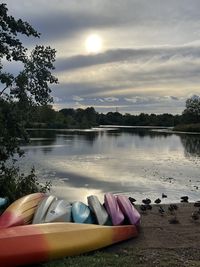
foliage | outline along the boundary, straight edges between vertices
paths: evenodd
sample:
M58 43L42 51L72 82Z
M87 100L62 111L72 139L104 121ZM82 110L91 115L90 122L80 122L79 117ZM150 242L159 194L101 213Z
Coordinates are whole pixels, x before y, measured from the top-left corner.
M49 191L51 186L51 182L47 182L43 185L39 183L37 177L36 177L34 168L33 167L29 175L25 175L22 173L20 173L19 168L14 166L14 165L10 166L9 168L3 164L1 167L1 172L5 173L4 174L0 176L0 196L3 197L8 197L11 202L23 196L31 193L40 192L44 192Z
M175 131L188 132L200 132L200 123L195 123L193 124L180 124L176 126L175 126L173 130Z
M186 104L186 108L183 112L183 122L190 123L200 123L200 96L195 95L188 99L187 98Z
M28 37L30 36L39 38L40 34L33 29L31 25L25 22L20 19L16 20L13 16L8 15L8 10L5 4L0 4L0 83L3 85L0 93L0 195L10 197L10 199L14 199L24 194L39 191L44 191L50 188L48 182L44 187L39 184L33 169L28 177L20 173L19 169L15 165L17 157L21 157L23 153L20 148L20 141L28 142L28 135L25 127L32 117L34 107L46 105L53 101L50 95L51 91L49 85L57 82L57 78L50 73L54 68L55 55L56 51L49 47L45 47L41 45L37 45L32 51L28 51L19 38L23 35ZM22 68L16 76L5 71L5 68L16 61Z

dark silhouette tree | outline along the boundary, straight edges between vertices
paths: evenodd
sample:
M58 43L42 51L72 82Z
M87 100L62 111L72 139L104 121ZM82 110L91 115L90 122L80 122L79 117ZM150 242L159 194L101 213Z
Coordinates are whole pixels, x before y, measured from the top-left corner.
M183 121L187 123L200 123L200 96L195 95L190 98L186 100L186 108L183 112Z
M16 20L13 16L8 15L8 10L5 4L0 4L0 92L0 196L6 195L13 199L18 197L26 193L26 194L40 190L44 190L47 188L39 186L33 170L30 175L26 176L19 173L19 169L15 166L16 156L22 156L23 152L20 149L19 140L28 141L28 136L25 128L26 122L31 119L31 107L41 105L46 105L53 101L50 95L51 91L49 85L57 82L57 78L50 73L54 68L55 55L56 51L50 47L36 46L30 53L19 38L23 35L29 37L34 37L39 38L40 34L28 23L20 19ZM19 62L22 68L17 75L5 71L5 66L15 62Z

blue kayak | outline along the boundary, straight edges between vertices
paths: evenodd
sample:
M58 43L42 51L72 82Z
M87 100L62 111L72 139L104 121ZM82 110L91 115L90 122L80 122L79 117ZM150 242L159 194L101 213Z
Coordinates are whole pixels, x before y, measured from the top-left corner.
M82 202L78 201L72 203L72 213L73 221L76 223L83 223L92 224L96 223L95 220L95 218L92 212L88 206Z
M0 208L4 208L3 207L8 204L8 198L6 197L4 198L0 198Z

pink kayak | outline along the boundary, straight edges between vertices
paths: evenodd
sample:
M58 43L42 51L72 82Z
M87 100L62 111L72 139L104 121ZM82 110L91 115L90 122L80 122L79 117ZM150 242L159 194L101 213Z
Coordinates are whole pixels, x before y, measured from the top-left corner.
M119 225L123 224L124 218L124 216L119 206L116 198L113 194L109 193L106 193L104 196L104 200L106 209L111 218L113 225Z
M130 201L126 196L122 195L118 195L117 197L117 201L119 206L126 218L128 218L129 222L134 225L138 226L140 223L141 216L140 215L136 208L132 205Z

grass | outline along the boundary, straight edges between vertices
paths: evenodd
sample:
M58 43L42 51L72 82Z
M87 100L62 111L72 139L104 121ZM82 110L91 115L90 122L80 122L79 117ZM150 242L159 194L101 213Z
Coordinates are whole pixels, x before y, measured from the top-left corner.
M104 267L104 266L108 267L112 266L119 267L129 267L133 266L142 267L181 267L200 267L200 249L189 248L185 249L181 248L177 249L162 249L156 248L140 249L130 248L124 249L124 248L116 252L106 252L104 251L92 253L85 255L65 258L60 260L52 261L48 263L38 265L33 267L81 267Z

